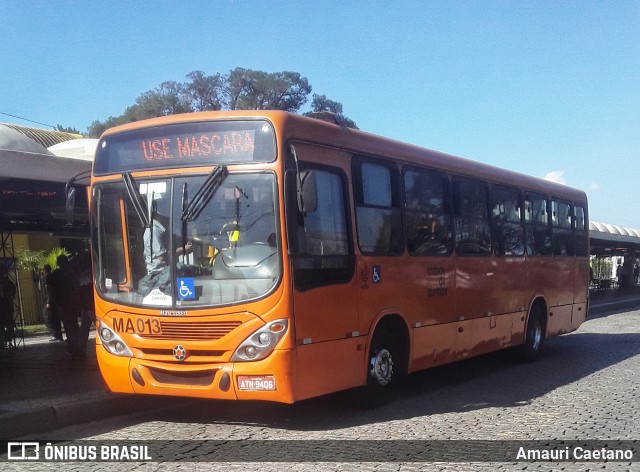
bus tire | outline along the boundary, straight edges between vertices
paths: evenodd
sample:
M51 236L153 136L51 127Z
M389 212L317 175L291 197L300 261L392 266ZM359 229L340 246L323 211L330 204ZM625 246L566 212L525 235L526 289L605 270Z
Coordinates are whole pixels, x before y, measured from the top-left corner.
M524 344L522 345L520 350L522 359L527 362L532 362L537 360L541 357L544 344L546 331L544 315L545 315L545 310L543 306L538 304L532 308L527 325Z
M364 390L364 405L369 408L381 406L392 400L394 387L397 382L398 370L399 366L394 365L398 360L399 349L393 335L386 328L375 332L370 347L367 364L367 383Z

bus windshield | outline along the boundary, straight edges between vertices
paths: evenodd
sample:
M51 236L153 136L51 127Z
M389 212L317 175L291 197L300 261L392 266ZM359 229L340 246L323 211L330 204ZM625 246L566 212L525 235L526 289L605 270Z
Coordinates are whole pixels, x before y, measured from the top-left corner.
M93 234L93 252L97 292L105 299L133 306L197 308L233 304L259 298L269 293L279 283L281 272L281 259L277 219L275 176L272 172L228 173L226 168L218 168L208 175L193 175L134 180L130 175L121 181L94 185L92 202Z

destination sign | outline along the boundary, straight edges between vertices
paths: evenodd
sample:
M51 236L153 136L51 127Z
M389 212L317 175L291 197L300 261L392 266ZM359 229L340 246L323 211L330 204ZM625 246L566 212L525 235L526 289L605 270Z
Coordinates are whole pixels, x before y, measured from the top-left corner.
M272 127L264 121L216 121L210 122L185 123L142 129L106 137L99 143L94 164L94 174L101 174L158 168L228 164L250 162L270 162L275 160L275 138Z
M217 133L195 134L172 137L140 140L140 145L144 159L148 161L157 160L206 158L213 155L221 156L227 155L234 160L247 161L253 160L253 154L255 147L255 133L252 129Z

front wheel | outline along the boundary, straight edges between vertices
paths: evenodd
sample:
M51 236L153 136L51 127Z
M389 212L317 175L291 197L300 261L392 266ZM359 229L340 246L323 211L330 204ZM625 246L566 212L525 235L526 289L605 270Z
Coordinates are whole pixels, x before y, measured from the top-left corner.
M525 341L521 348L521 353L523 360L531 362L541 358L545 337L544 308L539 305L532 309L527 326Z
M364 405L367 407L375 407L383 405L389 402L393 396L393 388L397 381L398 367L393 364L398 360L398 348L394 338L388 331L384 331L376 332L372 341L368 357L367 372L367 383L364 389Z

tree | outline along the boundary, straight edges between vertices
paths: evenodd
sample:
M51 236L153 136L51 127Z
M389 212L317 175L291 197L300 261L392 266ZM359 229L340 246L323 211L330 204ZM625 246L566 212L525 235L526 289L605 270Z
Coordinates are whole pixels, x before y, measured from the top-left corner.
M200 71L192 71L186 77L192 81L184 86L185 92L190 101L192 111L216 111L222 109L222 95L224 92L224 82L220 74L216 74L212 76L206 76L204 72Z
M297 112L306 101L311 89L307 79L298 73L286 71L275 73L269 73L241 68L237 68L229 72L225 79L226 106L231 110L281 110L293 112Z
M130 118L130 122L160 116L166 116L174 114L185 113L193 111L184 84L173 81L162 82L159 87L151 91L145 92L136 99L136 103L126 109L124 115Z
M271 73L242 68L235 68L225 75L217 74L207 75L202 71L192 71L185 76L189 80L184 83L172 81L164 82L154 89L141 94L131 106L127 107L122 115L109 118L103 122L96 119L88 128L88 136L99 137L106 129L118 125L153 117L197 111L222 110L281 110L297 113L307 101L312 88L307 79L296 72L286 71ZM357 128L354 122L345 117L342 112L342 105L324 96L313 94L312 110L336 114L339 125Z
M312 111L304 114L307 116L324 119L349 128L358 129L356 123L352 120L343 115L343 107L341 103L327 98L326 95L320 95L314 94L312 102Z
M328 99L325 95L321 95L313 94L312 107L312 112L329 112L334 113L338 115L342 115L343 111L343 107L341 103Z
M74 134L81 134L77 129L70 127L63 127L62 125L58 124L54 129L56 130L54 131L64 132Z

